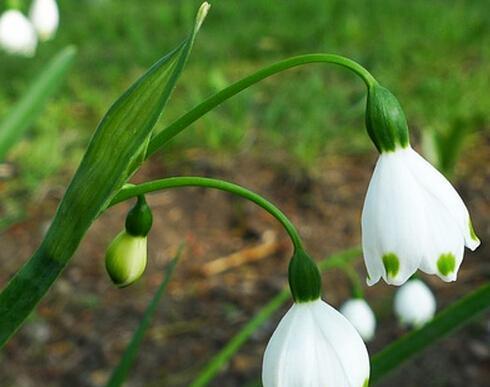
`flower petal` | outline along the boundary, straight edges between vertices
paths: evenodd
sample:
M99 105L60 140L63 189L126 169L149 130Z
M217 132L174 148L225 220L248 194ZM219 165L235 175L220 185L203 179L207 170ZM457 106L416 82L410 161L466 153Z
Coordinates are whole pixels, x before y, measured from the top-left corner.
M368 284L373 285L382 276L387 283L397 285L403 284L417 269L423 256L423 247L419 242L425 233L424 201L423 192L407 168L403 149L395 152L385 153L380 156L371 180L365 200L362 216L362 242L364 256L369 275Z
M446 209L452 216L452 221L456 223L464 237L464 244L473 251L479 246L480 242L474 231L468 211L463 201L460 196L448 180L442 174L420 155L416 151L409 147L403 151L407 153L408 166L414 177L419 183L432 197L441 202Z
M322 384L322 386L336 386L363 387L369 378L369 356L365 345L357 331L345 317L339 312L323 301L319 300L313 303L313 313L317 329L322 333L323 338L323 342L328 342L332 346L340 364L344 370L349 383L332 384Z

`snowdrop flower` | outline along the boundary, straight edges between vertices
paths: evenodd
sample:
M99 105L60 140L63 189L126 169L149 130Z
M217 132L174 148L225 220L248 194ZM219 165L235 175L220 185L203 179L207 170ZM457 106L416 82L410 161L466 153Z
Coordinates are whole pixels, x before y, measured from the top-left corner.
M34 55L37 45L37 37L34 28L28 19L18 10L8 10L0 16L0 47L8 53L30 57Z
M56 32L59 24L59 12L57 4L55 0L34 0L30 8L29 17L34 27L38 34L41 41L45 41L51 39Z
M321 278L318 268L314 262L300 247L295 253L289 264L289 283L295 303L282 319L267 345L263 360L262 379L264 387L364 387L368 385L369 375L369 357L364 343L356 330L343 315L320 299L321 289Z
M368 385L369 375L369 359L367 350L363 341L355 329L344 316L322 300L318 300L294 304L282 319L267 346L263 361L262 380L264 387L323 387L327 386L338 387L364 387Z
M434 316L436 309L436 301L434 296L430 289L421 280L413 279L402 285L395 295L394 304L395 313L402 324L412 326L419 327L430 321Z
M468 211L461 198L446 178L410 147L405 117L397 100L389 91L378 85L369 92L366 124L370 135L381 153L369 185L362 214L362 243L364 257L368 272L368 285L374 285L382 277L388 284L401 285L418 269L430 274L435 274L445 281L455 281L459 267L462 261L465 246L473 250L478 246L480 242L473 229Z
M367 342L373 339L375 333L376 321L374 313L367 302L362 298L354 298L345 302L340 308L340 312L354 327L358 332L364 341Z
M143 195L139 196L136 204L128 213L125 224L125 230L121 231L111 243L108 247L105 259L106 270L114 284L119 287L125 287L130 285L139 279L145 270L147 262L147 236L152 226L153 219L150 207L147 204Z

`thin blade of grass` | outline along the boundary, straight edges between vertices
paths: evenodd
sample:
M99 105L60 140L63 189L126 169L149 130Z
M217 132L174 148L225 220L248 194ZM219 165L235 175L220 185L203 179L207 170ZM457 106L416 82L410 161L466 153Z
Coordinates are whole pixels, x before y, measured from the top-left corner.
M289 288L285 287L263 307L254 316L223 348L220 352L213 356L211 360L205 365L194 380L190 385L192 387L202 387L207 385L259 327L263 325L271 316L276 311L290 298L290 293ZM347 264L361 255L361 249L356 247L336 253L325 259L319 262L320 270L324 271Z
M0 162L4 160L6 154L12 146L21 139L27 129L35 120L38 117L47 101L51 97L61 84L64 77L73 63L76 53L76 49L72 46L68 46L60 51L45 67L32 83L28 90L10 111L8 115L0 122Z
M437 314L433 320L420 329L410 332L383 349L372 358L372 363L371 380L373 384L379 381L385 376L405 362L451 332L462 327L490 307L490 282L479 288L461 299L452 304Z
M148 328L157 310L157 307L161 299L164 294L173 274L174 270L182 252L182 245L176 255L167 266L163 279L160 285L146 309L142 319L138 327L135 331L120 360L117 366L113 371L109 380L106 385L106 387L118 387L123 385L134 362L138 353L141 343Z

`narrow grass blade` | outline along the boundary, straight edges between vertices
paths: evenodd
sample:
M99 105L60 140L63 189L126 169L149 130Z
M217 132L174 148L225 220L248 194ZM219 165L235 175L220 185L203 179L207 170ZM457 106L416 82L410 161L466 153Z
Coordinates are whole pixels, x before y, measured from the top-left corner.
M15 106L11 109L9 113L0 123L0 162L4 160L6 154L13 145L22 138L27 128L31 125L41 112L45 104L51 95L57 90L66 74L74 61L76 50L73 46L69 46L60 51L46 66L43 70L33 82L27 91Z
M455 330L462 327L472 319L486 310L490 307L490 283L488 283L449 306L439 313L436 316L432 321L420 329L413 331L397 340L375 355L372 359L372 366L371 379L372 383L378 382L391 371L397 368L404 362L422 351L446 335Z
M150 302L137 329L136 329L117 366L113 371L111 376L105 387L118 387L123 385L138 353L140 345L157 309L159 303L166 290L182 251L182 247L181 247L166 269L164 277L154 296Z
M96 217L105 209L115 193L121 188L131 174L143 160L147 144L153 128L164 108L185 65L199 27L204 19L208 7L206 3L199 11L191 34L182 44L158 61L113 104L100 123L92 138L84 157L60 204L54 219L41 245L32 257L14 276L0 294L0 347L4 345L10 336L15 332L45 294L73 255L88 229Z
M277 310L290 298L289 288L285 288L280 292L262 308L256 314L223 348L223 349L214 356L203 368L194 380L190 385L192 387L200 387L207 386L223 367L260 326L264 324L271 316ZM342 266L360 256L361 252L360 248L353 248L335 254L319 262L319 268L323 271Z

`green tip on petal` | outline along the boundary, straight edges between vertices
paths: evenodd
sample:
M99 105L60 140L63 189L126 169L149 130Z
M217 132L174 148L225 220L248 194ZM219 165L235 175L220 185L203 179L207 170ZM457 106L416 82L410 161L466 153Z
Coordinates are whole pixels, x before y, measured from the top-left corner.
M454 255L450 252L445 254L441 254L437 262L437 266L439 271L443 276L447 276L455 271L456 264L456 260Z
M368 387L369 385L369 378L366 378L364 382L362 387Z
M399 260L396 254L392 253L388 253L384 255L383 254L382 260L388 277L396 277L399 271L400 265Z
M478 236L477 236L472 223L471 220L471 219L468 220L469 226L470 236L472 240L479 242L479 240Z

